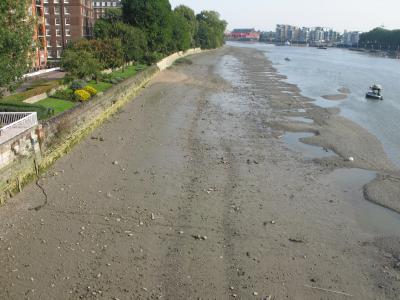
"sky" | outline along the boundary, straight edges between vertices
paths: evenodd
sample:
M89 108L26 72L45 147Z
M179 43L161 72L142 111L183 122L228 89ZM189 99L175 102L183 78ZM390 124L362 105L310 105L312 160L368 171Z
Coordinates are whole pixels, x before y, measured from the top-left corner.
M228 22L228 29L231 30L235 28L255 28L259 30L275 30L276 24L285 24L310 27L319 26L332 28L341 32L346 29L352 31L368 31L376 27L383 26L388 29L400 29L400 0L296 0L185 0L170 0L171 5L174 7L180 4L184 4L192 8L197 13L203 10L214 10L219 12L222 18Z

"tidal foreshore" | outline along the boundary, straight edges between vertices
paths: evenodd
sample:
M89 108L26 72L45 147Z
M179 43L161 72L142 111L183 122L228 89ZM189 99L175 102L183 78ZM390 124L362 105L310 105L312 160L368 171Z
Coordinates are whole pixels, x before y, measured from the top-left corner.
M50 297L61 299L92 298L144 299L149 298L182 299L200 298L225 299L251 299L255 297L266 299L340 299L347 296L356 299L397 299L400 292L398 276L400 226L387 226L400 223L392 211L366 201L363 194L364 186L375 179L374 183L383 194L391 190L380 187L379 178L394 178L397 170L387 157L379 140L362 127L340 116L337 108L319 108L313 99L304 97L296 85L287 83L261 51L227 46L220 49L196 55L158 74L141 94L45 173L40 183L48 198L48 206L34 213L28 209L43 201L43 191L36 185L30 185L0 210L0 260L4 268L0 278L0 298L17 299L24 293L35 299ZM306 159L303 152L296 151L284 140L288 132L305 132L309 135L303 142L318 146L321 152L330 150L330 156ZM370 212L382 222L369 222Z

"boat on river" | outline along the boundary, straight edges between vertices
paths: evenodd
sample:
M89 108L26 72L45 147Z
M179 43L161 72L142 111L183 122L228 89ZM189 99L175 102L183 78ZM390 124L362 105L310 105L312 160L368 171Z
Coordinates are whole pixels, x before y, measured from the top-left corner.
M377 100L383 100L383 96L381 95L382 87L382 86L377 84L373 84L370 88L370 89L366 94L366 98Z
M287 57L286 56L285 61L291 61L291 59Z

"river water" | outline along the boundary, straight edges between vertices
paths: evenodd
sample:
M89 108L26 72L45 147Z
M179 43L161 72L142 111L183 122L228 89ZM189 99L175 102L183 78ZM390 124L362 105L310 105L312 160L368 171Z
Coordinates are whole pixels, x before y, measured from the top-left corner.
M372 56L364 53L350 51L345 49L339 49L333 48L326 50L308 47L280 47L272 45L258 44L228 43L233 46L255 48L264 52L268 59L272 62L279 73L288 77L287 81L296 85L300 88L303 95L315 99L317 105L327 107L338 106L341 110L341 114L365 128L376 136L382 143L389 157L396 165L400 167L400 60ZM384 101L367 100L364 95L372 83L380 83L383 87ZM351 92L346 100L340 101L333 101L325 100L320 96L339 94L338 89L347 87ZM287 56L291 61L284 61Z

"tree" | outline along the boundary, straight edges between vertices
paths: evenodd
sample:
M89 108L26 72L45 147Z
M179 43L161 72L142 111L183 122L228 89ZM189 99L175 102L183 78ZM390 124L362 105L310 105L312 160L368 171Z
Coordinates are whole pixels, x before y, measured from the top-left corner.
M171 6L168 0L122 0L122 9L124 22L144 30L147 36L149 49L154 52L158 52L166 54L170 52L169 46L170 44L172 32L171 20L172 16Z
M75 51L85 51L90 53L95 58L100 62L103 68L114 68L122 66L124 63L124 54L122 44L120 39L116 38L107 38L103 39L98 39L90 40L82 39L71 44L70 44L68 48Z
M99 19L95 22L93 30L93 34L95 39L105 39L110 37L111 35L112 37L112 30L114 25L112 23L105 19L101 18L102 19Z
M362 47L371 49L394 50L400 50L400 30L389 30L379 27L368 32L361 34L359 44Z
M147 38L145 33L140 29L124 23L122 22L118 22L112 25L109 21L103 20L98 20L95 24L94 30L94 34L97 39L108 39L113 37L121 40L124 57L125 62L135 61L139 62L143 61L147 51Z
M211 49L221 47L224 43L224 34L227 24L225 20L220 20L220 14L214 11L203 11L196 16L198 23L198 30L196 38L197 44L201 46L201 48L206 49Z
M198 25L196 18L195 12L189 7L184 5L179 5L181 6L177 6L174 10L175 13L185 18L187 23L191 38L191 47L195 47L196 45L195 38L197 33Z
M61 67L68 73L67 76L72 79L78 78L81 79L93 78L97 78L103 68L101 63L88 51L84 50L67 49L62 53L61 63Z
M186 19L181 15L175 12L173 13L172 22L172 40L171 38L169 49L172 51L178 51L176 50L183 51L188 50L191 46L192 42L192 38L190 28L188 23Z
M28 16L28 5L32 3L25 0L4 1L0 1L0 75L0 89L5 89L12 88L16 81L22 77L22 75L28 71L30 63L29 55L31 51L33 51L32 45L33 39L33 21Z
M105 11L105 15L101 18L111 23L112 24L123 21L122 20L122 9L120 8L109 8Z

